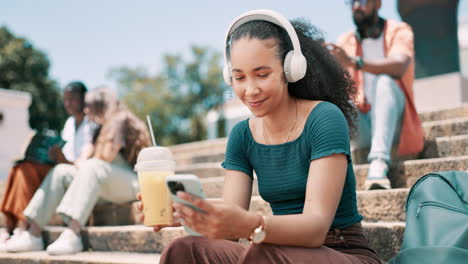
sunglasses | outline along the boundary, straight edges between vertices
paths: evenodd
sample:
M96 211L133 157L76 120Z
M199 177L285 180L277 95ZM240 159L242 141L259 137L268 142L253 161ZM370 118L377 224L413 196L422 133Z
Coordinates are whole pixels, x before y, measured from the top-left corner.
M346 0L346 4L350 6L353 6L357 3L359 3L360 6L364 6L368 4L367 3L370 1L366 0Z

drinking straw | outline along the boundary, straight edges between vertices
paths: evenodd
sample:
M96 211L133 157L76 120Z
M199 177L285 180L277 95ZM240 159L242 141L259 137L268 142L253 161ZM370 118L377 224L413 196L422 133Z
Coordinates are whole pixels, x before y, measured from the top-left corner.
M150 132L151 137L153 145L156 146L157 146L155 139L153 130L150 117L151 116L147 115L147 121Z

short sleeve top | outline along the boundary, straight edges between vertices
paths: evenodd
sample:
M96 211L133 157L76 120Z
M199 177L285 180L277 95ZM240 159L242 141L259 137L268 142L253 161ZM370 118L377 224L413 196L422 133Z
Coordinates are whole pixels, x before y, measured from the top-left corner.
M327 102L320 102L311 112L308 117L302 133L297 139L283 144L273 145L260 144L255 141L249 127L248 119L240 122L232 129L228 142L225 160L221 165L226 169L240 171L252 177L255 170L258 181L259 192L262 198L270 204L274 215L299 214L303 211L310 162L317 159L335 154L345 154L348 159L347 173L341 198L331 228L345 228L362 220L362 216L358 213L356 195L356 182L351 159L349 133L347 122L341 110L334 104Z
M79 127L76 127L75 123L75 118L71 115L67 120L62 131L61 136L66 142L62 149L62 151L68 161L74 162L79 158L84 149L88 144L92 144L92 139L95 131L97 127L96 124L88 120L89 119L85 116Z

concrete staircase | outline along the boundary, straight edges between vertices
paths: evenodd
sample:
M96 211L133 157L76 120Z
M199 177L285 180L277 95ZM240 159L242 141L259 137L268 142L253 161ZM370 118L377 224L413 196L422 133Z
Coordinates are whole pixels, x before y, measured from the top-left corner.
M426 139L425 151L418 157L408 157L395 161L390 170L390 177L394 190L362 191L368 166L365 162L366 150L353 150L354 169L357 178L358 196L358 205L360 212L364 217L363 225L378 255L387 260L397 253L402 242L405 225L405 204L409 189L418 178L429 172L444 170L468 170L468 105L456 108L419 114L423 122ZM49 256L44 252L33 252L21 254L0 253L0 263L97 263L158 263L159 254L166 245L176 238L185 234L182 228L169 228L157 233L152 232L151 228L144 227L139 220L139 214L135 203L120 205L102 205L96 207L90 220L91 225L82 232L87 251L75 255L55 257ZM170 147L177 161L177 173L192 173L201 177L204 189L208 197L220 197L223 186L223 170L220 165L224 158L227 139L216 139L207 141L184 144ZM255 183L250 210L271 214L270 206L260 197ZM56 239L63 227L51 226L44 231L44 238L47 244ZM51 223L60 225L60 220Z

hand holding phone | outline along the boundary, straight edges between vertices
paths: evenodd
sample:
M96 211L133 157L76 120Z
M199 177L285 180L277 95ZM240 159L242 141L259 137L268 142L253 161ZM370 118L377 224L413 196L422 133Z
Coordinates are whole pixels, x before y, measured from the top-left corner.
M182 199L177 196L177 192L180 191L186 192L201 199L205 199L205 195L203 191L201 183L198 177L194 175L190 174L180 174L176 175L166 176L166 184L172 199L175 202L181 203L192 208L197 211L204 213L204 211L191 203ZM182 224L186 232L192 235L200 236L202 235L186 226Z

